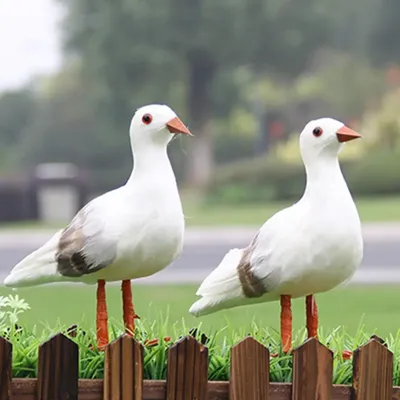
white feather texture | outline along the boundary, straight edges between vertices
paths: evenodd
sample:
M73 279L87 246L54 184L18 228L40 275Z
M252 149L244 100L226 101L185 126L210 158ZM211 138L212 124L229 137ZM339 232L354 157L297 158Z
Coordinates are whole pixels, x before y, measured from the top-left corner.
M197 293L201 298L191 306L189 311L196 316L206 315L219 310L237 306L277 300L283 295L289 295L294 298L327 291L349 279L355 272L361 262L363 254L363 243L360 219L355 205L339 166L338 154L343 144L339 142L337 134L343 123L329 118L325 118L308 123L300 135L300 147L307 174L307 185L303 196L296 204L275 214L260 229L251 246L249 261L251 274L262 286L264 290L262 295L249 298L245 296L242 284L239 278L238 269L242 256L250 248L230 250L219 265L202 283ZM314 127L321 127L323 133L319 138L313 135Z
M5 286L15 287L26 286L51 282L53 282L56 275L57 277L57 267L54 261L54 256L53 252L57 245L61 232L60 230L40 248L30 254L14 267L12 271L6 278L4 282ZM24 283L30 283L27 285Z
M203 282L197 291L196 295L203 297L191 306L189 312L195 315L205 315L219 310L222 303L224 308L229 300L242 298L242 293L239 278L237 274L237 267L241 258L243 253L243 249L231 249L224 257L219 265Z

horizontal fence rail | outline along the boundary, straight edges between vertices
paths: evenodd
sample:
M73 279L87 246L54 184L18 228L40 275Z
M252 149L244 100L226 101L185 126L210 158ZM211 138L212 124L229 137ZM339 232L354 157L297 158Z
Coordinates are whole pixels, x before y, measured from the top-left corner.
M0 337L0 400L163 400L326 400L391 400L400 399L400 387L393 387L393 355L379 338L374 336L364 345L355 350L353 361L353 386L333 385L333 353L316 339L309 339L293 351L293 384L269 383L270 354L268 349L251 337L246 338L231 349L230 382L208 381L208 348L191 336L186 336L168 348L167 381L143 380L143 346L130 336L123 335L108 345L105 351L104 370L104 379L79 379L79 352L78 345L62 333L54 336L40 346L39 353L37 379L12 378L12 345L5 339Z

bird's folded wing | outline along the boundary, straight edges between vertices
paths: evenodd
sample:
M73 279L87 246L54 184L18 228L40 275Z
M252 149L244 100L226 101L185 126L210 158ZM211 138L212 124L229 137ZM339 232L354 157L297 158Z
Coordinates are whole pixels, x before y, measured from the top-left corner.
M259 297L266 293L274 290L279 285L281 277L281 266L271 264L270 255L270 250L267 246L263 250L259 242L259 232L258 232L248 247L243 250L243 255L238 265L237 269L243 292L246 297Z
M90 203L80 211L66 228L62 232L57 246L56 259L58 271L61 275L71 277L77 277L96 272L104 268L113 263L117 255L117 243L116 239L106 235L104 231L104 227L101 217L97 218L96 209L95 211Z
M291 250L294 244L289 238L299 225L299 219L293 206L276 213L262 226L248 247L244 250L242 259L238 267L239 276L243 286L243 290L247 297L257 297L265 293L273 291L286 280L285 267L288 263L288 258L295 257Z

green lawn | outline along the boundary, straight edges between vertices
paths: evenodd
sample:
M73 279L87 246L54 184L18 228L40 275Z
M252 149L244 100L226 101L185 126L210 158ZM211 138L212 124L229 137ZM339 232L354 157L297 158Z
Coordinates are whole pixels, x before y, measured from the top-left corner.
M259 326L275 329L279 329L279 303L273 303L243 307L224 311L197 320L188 313L189 306L195 298L196 287L191 285L173 286L153 286L135 285L133 289L136 310L145 324L162 320L168 315L167 334L172 334L174 324L181 324L183 318L188 329L202 322L205 332L213 332L228 325L244 334L251 330L252 320ZM339 326L344 326L348 334L354 335L359 325L364 323L366 332L370 334L375 333L384 337L397 332L400 327L400 285L389 286L350 286L322 294L317 296L321 325L326 333ZM14 291L1 287L0 294L17 294L28 301L32 309L22 315L21 322L30 326L43 323L54 327L58 321L66 325L77 323L87 327L94 327L95 305L95 287L87 287L82 285L54 286L45 286ZM110 319L121 325L121 300L119 286L109 284L107 292ZM293 300L294 330L304 327L304 299Z
M268 202L264 205L256 205L246 204L238 206L216 205L199 207L189 202L184 204L185 213L187 220L187 226L193 226L200 225L204 226L221 225L260 225L277 211L292 204L287 202ZM400 221L400 196L396 197L373 198L363 198L355 199L360 215L362 222L373 222Z
M258 204L246 204L234 206L220 205L200 205L195 202L188 200L184 200L183 203L187 226L228 226L253 225L258 226L279 210L292 204L287 202L268 202L264 205ZM400 221L400 196L396 197L375 198L362 198L356 199L356 202L362 222L373 222ZM39 229L43 228L58 229L65 225L56 223L49 225L45 225L35 222L19 222L11 224L0 224L0 229Z

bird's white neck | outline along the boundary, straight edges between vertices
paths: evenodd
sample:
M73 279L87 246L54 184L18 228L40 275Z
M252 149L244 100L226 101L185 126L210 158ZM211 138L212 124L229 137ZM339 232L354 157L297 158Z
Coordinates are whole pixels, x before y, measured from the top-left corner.
M344 199L351 196L345 180L342 173L337 157L327 159L315 160L314 161L311 166L306 165L306 171L307 179L305 192L303 197L318 199L323 198L336 198L336 197Z
M137 152L133 151L134 167L130 177L127 182L127 186L131 185L136 181L143 181L153 185L162 182L171 185L171 181L176 184L175 177L168 156L166 146L152 146Z
M297 204L305 209L318 220L327 220L331 223L335 222L351 228L356 226L360 229L360 218L355 204L349 189L342 173L338 159L332 159L327 162L314 165L313 163L312 168L306 166L307 178L306 188L303 196Z

